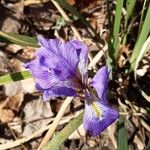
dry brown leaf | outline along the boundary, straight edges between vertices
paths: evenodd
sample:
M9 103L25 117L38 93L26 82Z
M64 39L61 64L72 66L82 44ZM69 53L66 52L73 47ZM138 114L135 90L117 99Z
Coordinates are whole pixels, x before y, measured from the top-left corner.
M135 135L134 139L134 143L137 145L137 149L140 150L144 150L145 146L144 144L138 136L139 135Z
M23 92L26 93L34 93L36 90L35 86L35 82L33 78L31 78L24 80L20 81L22 85Z
M14 113L9 109L1 109L0 112L0 118L1 122L4 122L2 123L7 122L7 123L11 121L12 121L14 117Z
M33 99L33 97L32 97L28 96L30 97L25 98L25 101L29 101L25 106L23 110L25 117L26 122L31 122L27 124L26 125L23 132L23 136L25 136L26 137L30 135L36 131L42 128L43 127L44 127L48 124L50 120L53 115L49 102L44 102L42 99L42 97L37 98L37 97ZM30 101L28 100L32 99L32 101Z
M0 20L0 24L3 24L0 26L1 28L0 30L2 31L9 32L18 33L18 29L19 30L21 26L20 21L21 18L23 13L23 9L24 7L22 2L24 1L19 1L19 2L12 5L10 5L8 4L5 8L4 6L2 11L0 8L0 18L2 18L2 20Z
M17 53L19 51L23 49L23 47L19 45L14 44L10 44L6 46L6 50L9 52L13 53Z
M8 99L5 100L0 103L0 121L4 123L5 122L6 123L7 121L7 123L13 120L14 116L14 114L12 110L8 109L7 108Z
M65 1L71 5L74 5L75 4L77 0L67 0Z
M20 107L22 103L24 95L22 92L20 92L18 93L13 96L8 99L10 99L8 105L11 110L18 112L20 109Z
M7 57L4 52L0 51L0 75L2 75L8 73L10 69L9 62L9 61Z
M36 52L35 48L33 48L27 47L29 48L24 48L22 53L19 55L22 57L25 59L26 59L30 60L35 58L35 50Z
M117 149L117 142L115 138L116 126L116 124L114 122L112 125L107 128L108 132L108 135L113 145L114 149Z

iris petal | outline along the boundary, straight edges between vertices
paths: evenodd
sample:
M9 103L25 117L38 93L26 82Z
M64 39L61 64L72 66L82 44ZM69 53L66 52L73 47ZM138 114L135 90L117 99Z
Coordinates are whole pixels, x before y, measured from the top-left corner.
M76 91L73 89L65 87L55 87L53 88L48 90L44 90L44 92L43 97L44 101L51 100L49 99L53 97L64 96L76 96Z
M42 64L38 58L34 60L28 63L27 63L25 67L30 70L30 71L35 78L36 82L40 84L39 85L44 89L47 89L51 87L53 85L59 82L59 78L50 72L48 68L43 65L43 62Z
M60 84L61 87L57 87L60 85L58 83L57 86L53 86L52 88L48 89L43 89L40 85L39 83L35 83L37 84L35 85L37 90L42 91L44 92L43 97L44 101L51 100L49 99L53 97L64 96L77 96L76 93L77 92L73 89L69 87L63 85L63 86Z
M82 76L82 80L84 84L86 79L87 81L87 72L88 58L88 49L86 45L79 41L75 40L70 40L72 41L69 41L74 47L77 51L77 56L78 54L79 60L78 67L80 72Z
M75 76L75 74L77 66L79 59L77 55L77 51L76 50L72 45L70 42L62 42L56 39L45 40L42 36L39 41L41 46L38 50L37 53L38 56L42 55L45 59L44 63L45 62L49 68L63 70L62 73L61 77L65 78L63 79L70 77Z
M117 119L119 115L117 111L109 106L109 105L102 104L99 99L95 98L94 99L94 100L92 104L90 102L88 105L87 101L86 101L84 113L83 121L83 125L86 131L90 134L94 136L96 136L100 134L102 132Z
M98 95L98 96L102 102L103 103L108 104L108 102L106 98L107 86L108 86L109 72L107 66L103 66L105 67L100 68L96 74L93 78L90 83L91 86L95 88Z

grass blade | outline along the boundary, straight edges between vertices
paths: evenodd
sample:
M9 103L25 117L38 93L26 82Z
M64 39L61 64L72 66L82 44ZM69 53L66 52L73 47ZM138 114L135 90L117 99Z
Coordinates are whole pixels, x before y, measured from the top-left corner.
M144 16L146 9L145 10L146 6L147 0L144 0L142 11L140 20L139 31L140 34L142 26L143 24L144 18L145 14Z
M129 19L130 19L133 13L134 8L136 1L137 0L127 0L126 5L126 13L127 11L125 18L125 22L124 27L126 31L125 32L124 39L123 37L123 42L122 42L124 46L126 44L127 36L130 30L130 27L132 26L129 26L128 25ZM127 25L128 27L127 29Z
M18 72L10 74L5 74L7 75L0 76L0 85L5 84L12 82L19 81L25 79L30 78L33 76L29 73L31 72L25 71L21 71L23 72Z
M125 22L126 26L125 27L127 26L129 18L131 17L133 12L136 1L137 0L127 0L126 9L127 13L125 18Z
M74 119L72 121L71 120L69 124L58 133L54 136L50 142L42 149L45 150L58 150L59 146L75 131L82 123L83 117L83 112L78 115L80 116L78 116Z
M16 44L24 46L37 47L38 47L37 41L36 38L22 35L19 35L15 33L8 33L0 31L0 38L1 36L0 41L4 42L3 41Z
M145 41L139 54L136 60L135 65L134 72L135 70L134 74L136 80L136 72L138 65L144 54L145 53L150 50L150 35L146 41Z
M131 68L130 68L132 72L134 70L136 63L136 59L137 59L142 47L142 46L144 43L150 32L150 27L149 23L150 17L150 3L149 6L146 16L142 29L137 41L137 42L133 50L130 61L131 65Z
M118 36L120 29L121 24L121 20L122 16L121 17L122 11L123 1L125 0L117 0L116 8L115 23L114 21L113 32L113 48L115 53L114 54L115 60L118 56L118 49L119 41Z
M113 22L113 20L111 17L111 11L109 7L110 7L109 5L109 1L107 0L107 13L109 24L110 35L108 41L108 57L106 61L107 64L110 70L110 79L112 79L114 70L115 68L116 60L118 56L118 51L119 51L118 49L119 41L118 37L120 29L121 19L122 8L123 4L123 0L117 0L116 8L116 12L114 24ZM113 29L112 26L112 24L113 25Z
M119 119L119 123L117 129L118 127L118 150L128 150L128 145L127 140L125 127L123 118L121 116Z

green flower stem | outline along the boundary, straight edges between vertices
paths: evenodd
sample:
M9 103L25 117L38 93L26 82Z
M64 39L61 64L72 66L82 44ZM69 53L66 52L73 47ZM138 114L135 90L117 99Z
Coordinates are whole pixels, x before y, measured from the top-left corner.
M122 8L124 0L117 0L116 9L115 20L113 30L113 39L114 41L113 42L114 58L117 59L119 51L118 47L120 42L119 41L118 37L119 35L121 23L122 14L121 16L122 10Z
M130 59L131 66L130 70L131 69L130 71L134 71L136 63L136 60L138 57L142 47L148 36L150 32L150 27L149 23L150 17L150 4L149 4L145 19L142 27L141 32L137 40L136 44L134 48Z
M122 117L120 117L119 120L117 128L118 128L118 150L128 150L128 144L126 135L126 131L124 121Z

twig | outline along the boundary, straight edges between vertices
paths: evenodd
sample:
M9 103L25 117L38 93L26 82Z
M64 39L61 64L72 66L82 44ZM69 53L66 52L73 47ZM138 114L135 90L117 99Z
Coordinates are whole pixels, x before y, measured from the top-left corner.
M13 130L11 130L13 129L9 127L11 126L8 126L10 131L11 132L13 137L14 137L15 141L18 140L18 139ZM24 145L23 144L22 142L21 144L20 144L23 149L25 150L26 149Z
M140 121L144 128L149 132L150 132L150 127L142 118Z
M141 116L149 116L149 114L140 112L139 113L137 112L119 112L120 115L128 115Z
M60 120L64 114L66 110L66 109L73 99L73 97L67 97L63 104L62 105L57 115L54 120L45 136L42 141L39 147L38 146L38 150L40 150L42 147L43 146L49 141L58 125Z
M17 141L9 142L4 144L0 144L0 150L4 150L13 148L14 147L18 146L26 142L27 142L32 139L36 137L42 133L47 130L51 127L51 123L50 125L48 125L40 129L27 137L21 139L15 140ZM74 118L80 114L80 111L75 114L76 115L64 117L63 118L59 123L59 124L63 124ZM50 120L52 121L55 119L53 118Z
M91 62L90 61L88 68L89 66L89 69L94 67L92 66L95 66L99 61L108 48L108 45L106 44L103 49L104 50L100 50L95 56Z
M35 4L39 4L48 2L50 0L24 0L24 6L27 6Z

